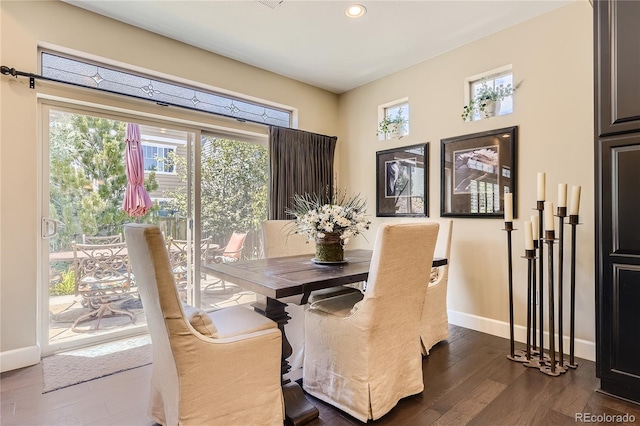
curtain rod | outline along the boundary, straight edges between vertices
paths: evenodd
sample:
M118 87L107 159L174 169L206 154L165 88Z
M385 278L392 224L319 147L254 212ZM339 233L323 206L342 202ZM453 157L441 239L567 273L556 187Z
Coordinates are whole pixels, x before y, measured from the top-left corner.
M35 79L37 79L74 86L86 89L98 91L137 99L154 103L164 107L172 106L184 109L210 114L235 120L239 122L245 122L268 126L278 127L286 129L291 129L290 127L280 126L249 119L235 117L230 115L202 110L172 103L162 102L155 101L144 97L117 92L105 89L91 87L51 78L36 74L24 72L3 65L0 68L0 73L3 75L10 75L16 77L29 77L29 87L34 90L35 86Z

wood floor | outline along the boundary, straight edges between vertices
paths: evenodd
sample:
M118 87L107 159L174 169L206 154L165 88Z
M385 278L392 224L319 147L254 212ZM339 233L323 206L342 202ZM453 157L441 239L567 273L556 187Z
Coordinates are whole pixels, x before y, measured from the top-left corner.
M403 400L383 418L371 423L378 425L576 425L576 413L622 415L627 413L635 417L635 424L640 425L640 406L596 392L595 363L578 359L579 368L556 378L549 377L535 370L526 368L505 358L509 348L508 340L466 329L452 326L450 338L434 347L423 363L425 389L423 393ZM151 367L146 366L42 395L42 368L39 365L5 373L0 376L1 426L16 425L153 425L146 415ZM316 399L308 398L320 409L320 417L309 426L362 425L362 423Z

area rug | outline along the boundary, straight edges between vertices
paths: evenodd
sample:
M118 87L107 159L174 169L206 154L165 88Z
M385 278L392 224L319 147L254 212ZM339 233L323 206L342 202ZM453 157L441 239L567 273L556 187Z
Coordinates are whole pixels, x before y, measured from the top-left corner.
M150 335L143 335L85 348L65 352L47 357L42 360L44 377L43 384L43 393L47 393L52 391L146 365L152 363L152 355Z

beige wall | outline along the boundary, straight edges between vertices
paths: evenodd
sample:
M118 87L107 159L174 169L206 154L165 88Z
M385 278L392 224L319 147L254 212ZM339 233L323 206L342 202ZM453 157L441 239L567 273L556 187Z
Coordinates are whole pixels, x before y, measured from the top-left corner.
M375 212L375 151L401 146L429 142L429 217L440 217L440 139L516 125L519 129L518 155L517 216L513 235L515 318L516 325L526 326L526 263L520 257L524 252L522 222L529 219L536 202L536 172L547 172L547 199L557 202L557 184L582 185L581 222L577 232L577 316L576 337L591 342L581 347L582 355L593 359L594 323L594 211L592 10L588 2L577 2L341 95L340 108L342 143L338 145L342 161L339 170L341 184L354 192L360 192L368 198L369 212ZM448 298L449 309L455 311L449 320L460 324L508 336L508 291L506 239L502 220L454 218L452 257ZM464 78L512 63L515 80L522 83L515 95L513 114L467 123L461 121ZM390 141L377 141L377 106L406 96L410 99L410 135ZM354 247L371 246L375 234L372 230L367 233L369 243L361 238L354 240ZM401 221L393 218L375 218L374 227L382 223ZM568 335L568 322L563 331Z
M36 2L2 1L0 10L1 64L27 72L37 73L37 43L48 43L148 69L297 108L299 115L299 127L310 131L333 135L337 134L337 96L326 91L164 38L59 2ZM88 101L103 102L130 109L132 104L110 96L101 101L94 95L38 81L35 90L28 89L28 80L2 76L0 83L1 130L0 163L1 202L0 207L0 351L4 354L37 345L37 324L36 301L38 297L39 235L39 150L36 95L42 92L65 97L72 96ZM205 115L179 111L174 114L185 119L197 120L235 127L241 126L234 121L214 119ZM167 113L150 103L133 104L136 109L151 113ZM249 130L266 132L265 126L246 126Z

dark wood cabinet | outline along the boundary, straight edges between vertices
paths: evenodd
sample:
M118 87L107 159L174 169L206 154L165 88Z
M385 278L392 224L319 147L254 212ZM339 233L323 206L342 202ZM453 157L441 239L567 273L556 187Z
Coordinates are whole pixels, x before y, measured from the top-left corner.
M596 319L597 373L602 391L625 398L640 402L640 0L596 0L594 4L595 68L595 96L596 222Z

